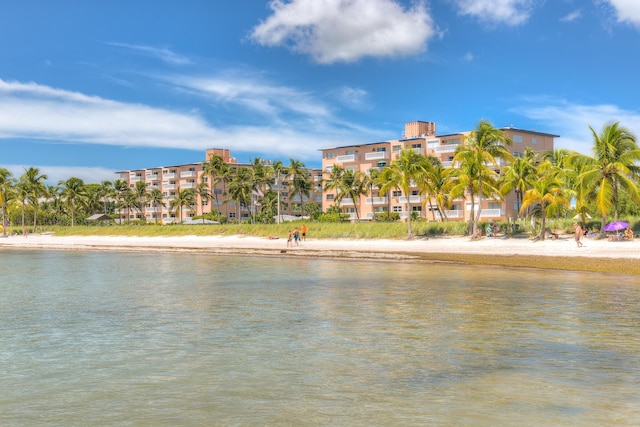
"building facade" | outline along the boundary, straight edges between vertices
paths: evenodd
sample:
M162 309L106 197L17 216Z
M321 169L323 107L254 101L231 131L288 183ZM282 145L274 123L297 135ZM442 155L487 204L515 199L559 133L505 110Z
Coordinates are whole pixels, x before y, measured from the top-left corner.
M220 156L225 165L233 171L242 168L253 167L249 164L239 164L227 149L207 149L204 162L116 172L118 179L124 181L128 187L134 191L143 182L148 193L157 188L162 194L162 203L153 203L148 196L144 198L142 207L133 209L119 208L120 220L157 222L165 224L183 221L215 211L229 220L247 221L259 208L260 193L267 190L267 187L255 192L251 205L240 205L228 197L228 183L223 180L215 185L211 183L210 178L205 172L205 163L209 162L214 155ZM292 193L291 178L283 176L268 187L277 194L280 199L280 213L284 216L302 216L302 205L316 204L321 209L322 173L320 169L306 169L310 183L310 197ZM181 212L171 209L171 203L181 190L191 189L196 193L195 204L190 207L181 207ZM204 198L197 190L200 185L204 185L209 195ZM262 161L263 166L271 165L269 161Z
M406 123L402 139L322 149L322 167L325 177L330 176L332 168L338 165L347 170L362 172L370 176L374 175L396 158L402 150L410 149L419 154L437 158L444 167L452 167L456 149L465 142L471 131L440 135L436 134L436 123L419 121ZM410 194L404 194L398 189L381 196L378 186L371 185L368 196L355 200L343 198L339 204L342 212L350 215L352 219L372 219L376 213L397 212L403 219L412 213L406 210L408 201L412 212L424 219L441 220L441 216L436 207L435 201L426 199L416 187L411 189ZM509 149L514 156L521 156L527 148L540 153L553 150L555 135L509 127L501 129L514 143ZM514 194L510 194L503 200L481 199L481 219L505 220L517 217L517 208ZM464 198L454 199L450 208L444 213L449 220L468 220L471 212L471 200ZM337 191L324 191L322 206L324 212L336 204ZM503 159L497 159L499 168L506 165Z

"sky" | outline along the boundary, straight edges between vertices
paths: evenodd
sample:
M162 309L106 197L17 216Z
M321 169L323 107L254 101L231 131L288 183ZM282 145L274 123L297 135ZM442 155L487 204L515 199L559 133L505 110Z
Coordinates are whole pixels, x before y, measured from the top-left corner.
M606 123L616 120L640 137L640 0L137 0L83 1L0 0L0 165L19 177L27 167L37 167L54 184L73 176L90 183L116 179L116 171L202 162L207 148L228 148L241 164L260 158L288 162L292 157L311 167L321 167L321 148L401 139L405 121L436 121L438 134L469 131L483 118L497 127L509 126L559 135L555 146L590 154L593 138L590 127L599 132Z

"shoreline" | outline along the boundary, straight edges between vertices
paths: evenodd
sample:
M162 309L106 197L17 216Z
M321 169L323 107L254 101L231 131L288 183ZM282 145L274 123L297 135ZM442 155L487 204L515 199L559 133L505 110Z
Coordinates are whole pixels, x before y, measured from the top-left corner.
M622 274L640 276L640 241L611 242L606 240L584 239L584 247L578 248L572 236L562 236L556 240L534 241L524 238L510 238L502 237L471 240L466 237L451 237L417 238L412 240L320 239L309 238L298 246L287 247L287 239L273 239L250 236L191 236L169 237L93 236L57 236L49 234L34 234L27 237L15 236L0 239L0 251L10 249L65 250L173 252L219 255L289 256L315 258L416 262L439 262L472 265L479 265Z

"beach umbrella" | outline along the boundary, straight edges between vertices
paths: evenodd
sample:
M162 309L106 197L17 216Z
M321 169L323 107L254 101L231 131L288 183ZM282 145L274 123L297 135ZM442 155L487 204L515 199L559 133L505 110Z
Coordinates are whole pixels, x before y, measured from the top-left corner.
M618 231L624 229L629 226L629 223L624 221L615 221L609 223L605 225L604 230L607 231Z

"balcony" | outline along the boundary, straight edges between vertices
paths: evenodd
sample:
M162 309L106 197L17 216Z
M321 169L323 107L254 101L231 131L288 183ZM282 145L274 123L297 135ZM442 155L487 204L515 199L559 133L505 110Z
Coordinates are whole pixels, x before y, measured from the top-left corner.
M166 190L174 190L176 189L176 185L174 184L163 184L163 189Z
M385 151L382 151L378 152L374 152L366 153L365 156L365 160L375 160L388 159L389 157L388 153Z
M148 181L152 181L159 180L159 176L156 172L156 174L152 174L148 173L146 175L146 180Z
M192 189L196 187L196 184L192 182L186 182L188 183L183 183L179 186L183 189Z
M501 209L482 209L480 215L481 218L491 218L500 217L504 216L504 211Z
M142 177L140 176L130 176L130 182L138 182L142 180Z
M341 206L353 206L354 204L354 200L351 198L343 198L341 201Z
M367 205L386 204L388 203L388 198L386 197L368 197L370 198L366 198L366 203Z
M348 154L350 155L345 155L337 156L336 158L336 162L338 163L342 163L353 162L357 161L357 156L354 154Z
M176 174L174 173L164 173L163 176L164 179L172 179L176 177Z
M183 178L188 177L192 177L196 176L196 172L194 171L181 171L180 173L180 177Z
M419 195L414 195L416 196L410 196L409 199L409 203L419 203L425 200L424 199L423 197ZM406 196L402 196L398 198L398 203L407 203L407 198Z
M445 145L437 146L435 149L436 154L452 153L455 152L459 144L453 145L455 144L450 144L452 145Z

